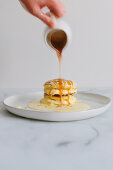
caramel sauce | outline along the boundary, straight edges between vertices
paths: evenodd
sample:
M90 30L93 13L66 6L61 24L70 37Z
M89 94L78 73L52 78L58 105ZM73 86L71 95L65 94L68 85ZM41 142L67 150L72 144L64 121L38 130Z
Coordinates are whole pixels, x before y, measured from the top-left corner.
M61 79L61 65L62 53L63 49L65 46L67 42L67 37L66 33L62 30L57 30L52 32L50 37L49 38L50 42L52 46L55 50L57 54L59 62L59 80L58 78L59 86L60 95L61 105L62 103L62 96L63 84L62 86L63 79ZM69 92L68 94L68 104L69 102Z

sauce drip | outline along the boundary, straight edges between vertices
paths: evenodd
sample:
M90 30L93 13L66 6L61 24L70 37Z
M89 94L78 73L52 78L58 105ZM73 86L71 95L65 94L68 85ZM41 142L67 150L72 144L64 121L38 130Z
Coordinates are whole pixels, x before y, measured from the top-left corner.
M62 53L63 49L65 46L67 42L67 37L66 33L62 30L56 30L54 31L49 33L48 37L47 37L50 42L47 43L50 43L55 50L57 54L59 62L59 80L58 78L59 85L59 89L60 95L61 105L62 103L62 96L63 84L62 86L63 79L61 79L61 65ZM68 97L67 101L68 99L68 105L69 103L69 88L68 91Z

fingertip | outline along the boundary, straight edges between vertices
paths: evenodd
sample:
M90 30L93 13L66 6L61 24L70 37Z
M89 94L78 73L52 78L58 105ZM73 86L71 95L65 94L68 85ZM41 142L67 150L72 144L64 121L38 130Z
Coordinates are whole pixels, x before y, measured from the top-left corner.
M59 9L59 11L57 8L57 11L54 11L52 12L56 15L55 16L59 18L64 16L66 14L66 10Z
M50 20L48 24L48 25L50 28L54 28L55 26L55 24L53 20Z
M57 17L63 17L65 15L66 11L67 10L63 10L59 11L59 13L57 15Z

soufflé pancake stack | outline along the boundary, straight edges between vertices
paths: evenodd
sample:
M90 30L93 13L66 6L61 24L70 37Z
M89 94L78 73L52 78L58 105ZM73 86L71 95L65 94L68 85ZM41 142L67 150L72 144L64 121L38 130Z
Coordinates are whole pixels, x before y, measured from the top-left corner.
M71 105L75 104L76 100L75 96L73 95L77 93L77 87L76 83L74 83L70 80L58 79L54 79L49 81L44 84L44 98L40 100L40 103L50 105L60 105L58 106L65 105Z

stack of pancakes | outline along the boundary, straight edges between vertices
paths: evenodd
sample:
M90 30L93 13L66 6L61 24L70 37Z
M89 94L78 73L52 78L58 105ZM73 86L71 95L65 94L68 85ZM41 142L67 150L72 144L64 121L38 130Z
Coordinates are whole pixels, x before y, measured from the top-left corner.
M74 97L74 94L78 93L77 92L77 87L76 83L74 83L70 80L58 79L54 79L49 81L44 84L44 98L40 100L41 103L50 105L54 104L52 105L67 105L71 104L71 105L75 103L76 102L76 98Z

